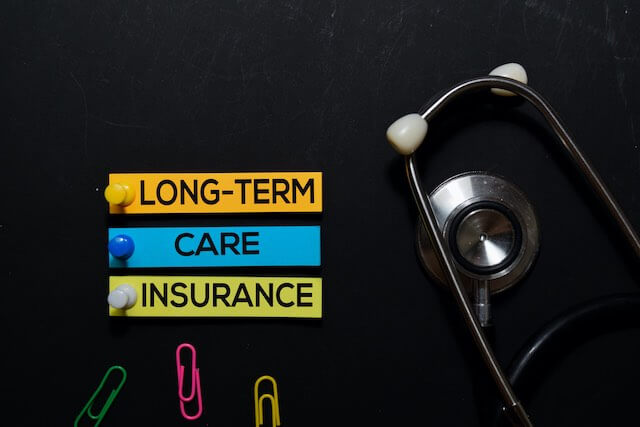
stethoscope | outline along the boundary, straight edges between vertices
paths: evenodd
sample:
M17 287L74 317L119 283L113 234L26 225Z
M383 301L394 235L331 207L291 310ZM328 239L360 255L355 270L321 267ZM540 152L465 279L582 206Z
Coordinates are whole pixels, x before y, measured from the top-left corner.
M519 64L509 63L494 69L489 76L470 79L459 83L429 101L421 113L408 114L394 122L387 130L387 139L398 153L404 155L407 178L423 224L419 231L418 248L424 264L434 277L447 284L453 293L456 303L504 402L503 410L515 425L532 426L526 411L514 392L511 384L495 357L483 329L489 323L488 294L506 289L523 276L530 267L537 252L538 231L535 213L521 191L500 177L481 173L462 174L442 183L430 196L424 192L417 169L415 153L426 136L429 122L452 101L462 95L475 90L487 89L499 96L521 96L539 110L555 133L569 157L581 172L615 220L637 256L640 257L640 240L632 226L596 171L577 146L548 102L527 85L526 71ZM582 307L559 319L541 335L546 338L562 325L573 324L598 310L603 311L601 303L592 307ZM629 299L613 297L604 304L608 310L629 304ZM528 353L534 353L538 341ZM474 301L470 301L469 293L473 293ZM633 304L640 302L634 295ZM528 357L526 351L523 360Z

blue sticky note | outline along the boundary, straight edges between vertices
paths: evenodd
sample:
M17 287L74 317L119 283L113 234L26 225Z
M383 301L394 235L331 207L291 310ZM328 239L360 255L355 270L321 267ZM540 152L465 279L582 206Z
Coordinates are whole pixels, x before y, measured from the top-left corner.
M320 266L320 226L251 226L249 227L153 227L131 228L109 228L109 241L118 236L126 236L131 239L135 248L128 259L117 258L118 254L109 253L109 266L113 268L178 267L235 267L258 266Z

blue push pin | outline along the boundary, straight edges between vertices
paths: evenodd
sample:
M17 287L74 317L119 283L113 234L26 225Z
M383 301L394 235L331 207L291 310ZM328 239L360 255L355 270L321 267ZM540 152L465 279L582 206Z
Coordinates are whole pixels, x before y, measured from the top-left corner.
M116 258L121 260L125 260L131 257L134 251L135 247L132 237L122 234L116 236L108 242L108 249L111 255Z

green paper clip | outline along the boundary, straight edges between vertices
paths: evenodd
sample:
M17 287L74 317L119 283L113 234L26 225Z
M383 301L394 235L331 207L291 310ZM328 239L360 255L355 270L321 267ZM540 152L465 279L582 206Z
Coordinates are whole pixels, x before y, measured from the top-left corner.
M99 425L113 402L123 386L126 380L127 376L126 370L120 366L113 366L108 369L94 393L76 418L73 426L76 427L86 412L88 417L95 421L94 427ZM112 371L119 370L122 374L122 379L116 389L113 389L103 406L98 415L94 415L92 412L92 406L96 398L101 391L105 383Z

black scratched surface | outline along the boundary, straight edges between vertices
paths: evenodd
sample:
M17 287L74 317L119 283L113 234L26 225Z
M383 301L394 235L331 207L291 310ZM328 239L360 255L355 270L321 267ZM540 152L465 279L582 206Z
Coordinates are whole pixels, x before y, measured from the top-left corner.
M413 249L416 218L399 159L384 140L385 128L400 115L414 111L434 93L462 79L486 73L498 64L516 60L527 67L531 84L552 103L635 225L640 228L640 149L640 6L632 1L284 1L39 1L4 0L1 13L2 157L3 202L0 217L3 347L3 416L13 425L70 425L108 366L121 363L130 372L128 381L104 421L105 426L176 425L253 426L252 381L266 372L279 380L282 427L343 426L486 426L483 401L494 391L479 385L475 354L449 296L425 277ZM324 320L127 320L107 318L105 301L107 285L106 228L110 223L102 194L109 171L266 171L323 170L325 212L320 216L220 216L134 218L118 221L118 225L322 224L322 269L278 272L316 274L324 278ZM419 160L428 189L455 173L480 169L503 175L523 189L537 208L544 238L534 271L521 284L494 300L496 354L505 365L533 332L558 313L575 304L615 292L638 292L638 264L588 188L562 155L540 117L526 105L480 95L462 99L434 121ZM637 425L640 333L636 328L592 339L539 373L541 382L524 400L537 426ZM202 419L189 423L179 417L174 360L174 348L185 340L197 346L205 406Z

